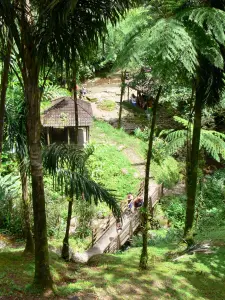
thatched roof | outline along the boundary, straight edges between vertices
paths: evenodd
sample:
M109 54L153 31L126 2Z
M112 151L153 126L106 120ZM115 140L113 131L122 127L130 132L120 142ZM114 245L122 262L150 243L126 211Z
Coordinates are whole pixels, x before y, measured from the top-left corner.
M74 127L75 125L75 117L74 100L70 97L63 97L52 101L52 106L46 110L45 111L42 120L42 125L45 127L54 127L58 128L63 127ZM79 126L90 126L92 123L93 114L91 104L88 102L82 100L78 100L78 110L79 122Z
M132 79L126 81L127 86L128 86L133 89L147 95L150 94L154 93L154 90L156 86L156 83L151 74L149 70L151 70L151 68L147 69L147 68L142 68L142 70L138 73L134 74ZM147 73L146 69L147 70L149 71Z

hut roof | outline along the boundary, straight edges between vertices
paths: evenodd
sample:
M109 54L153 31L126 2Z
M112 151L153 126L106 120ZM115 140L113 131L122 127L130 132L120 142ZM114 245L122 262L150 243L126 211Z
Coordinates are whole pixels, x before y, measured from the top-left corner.
M75 125L75 115L74 100L70 97L63 97L52 101L52 103L51 107L44 111L43 117L42 120L42 125L45 127L54 127L58 128L63 127L74 127ZM92 123L93 114L91 105L88 101L78 100L78 122L79 126L90 126Z

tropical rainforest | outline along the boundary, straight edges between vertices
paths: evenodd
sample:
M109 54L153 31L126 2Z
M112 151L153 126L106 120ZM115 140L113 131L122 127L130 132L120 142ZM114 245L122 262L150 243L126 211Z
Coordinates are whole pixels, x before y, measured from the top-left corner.
M225 79L225 0L219 0L51 0L0 0L0 258L0 299L200 299L225 299Z

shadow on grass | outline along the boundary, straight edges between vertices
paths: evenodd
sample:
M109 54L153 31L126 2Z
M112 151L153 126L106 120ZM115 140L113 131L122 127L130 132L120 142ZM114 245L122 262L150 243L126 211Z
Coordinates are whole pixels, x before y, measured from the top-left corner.
M56 295L51 295L45 298L58 299L68 299L68 295L77 296L81 299L145 299L162 300L171 299L175 300L192 299L198 299L221 300L225 299L225 262L224 258L225 254L225 245L212 249L216 252L210 254L198 253L181 257L176 261L169 260L167 254L169 250L175 250L176 245L159 244L149 247L149 269L144 271L138 269L141 248L132 248L127 251L113 255L111 254L94 256L87 265L83 266L72 263L66 263L55 255L51 253L51 270L56 287ZM4 252L0 252L0 296L4 299L43 299L44 297L38 298L38 295L34 295L29 287L33 280L34 270L34 261L32 257L22 255L22 250L9 249Z
M166 260L166 247L161 248L157 247L150 247L149 270L145 271L138 270L139 257L140 253L140 248L132 249L125 254L117 255L98 256L93 258L89 263L89 267L84 269L87 277L92 278L92 283L98 291L106 296L115 295L109 299L182 299L216 299L220 300L225 299L225 276L225 263L224 259L225 249L217 249L217 252L213 254L203 254L187 255L179 261L174 262Z

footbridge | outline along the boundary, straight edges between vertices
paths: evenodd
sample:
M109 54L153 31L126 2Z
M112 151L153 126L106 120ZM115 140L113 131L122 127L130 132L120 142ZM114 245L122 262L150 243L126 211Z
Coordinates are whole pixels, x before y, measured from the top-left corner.
M93 256L98 254L107 253L112 253L119 249L123 245L129 240L132 239L134 233L140 225L140 213L138 209L132 213L128 210L127 202L123 204L122 211L122 229L117 233L116 224L116 220L112 214L106 219L102 220L99 224L97 228L92 232L92 243L89 249L82 253L75 253L72 258L74 261L83 263L87 262ZM163 191L163 186L151 181L149 187L149 198L148 196L149 203L149 207L154 208L160 199L162 195ZM143 185L142 183L137 196L143 196L144 192Z

